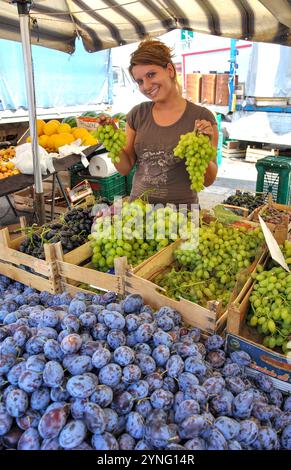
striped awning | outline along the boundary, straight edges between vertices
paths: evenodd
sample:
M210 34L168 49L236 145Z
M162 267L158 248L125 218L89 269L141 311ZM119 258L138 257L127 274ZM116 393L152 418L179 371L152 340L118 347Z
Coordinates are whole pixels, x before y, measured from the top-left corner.
M150 0L32 0L32 5L30 10L32 43L70 53L74 51L76 38L81 37L88 53L140 41L149 35L156 36L177 28L195 31L202 33L261 42L268 42L291 46L291 0ZM19 22L16 4L9 0L0 0L0 38L20 41Z

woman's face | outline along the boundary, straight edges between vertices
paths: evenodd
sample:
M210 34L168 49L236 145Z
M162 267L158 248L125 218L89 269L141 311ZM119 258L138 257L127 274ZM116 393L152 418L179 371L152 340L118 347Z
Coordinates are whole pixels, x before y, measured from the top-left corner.
M156 65L146 64L144 65L135 65L132 70L132 74L140 90L146 97L155 102L161 101L165 101L169 95L175 85L174 79L174 72L173 67L169 63L166 68Z

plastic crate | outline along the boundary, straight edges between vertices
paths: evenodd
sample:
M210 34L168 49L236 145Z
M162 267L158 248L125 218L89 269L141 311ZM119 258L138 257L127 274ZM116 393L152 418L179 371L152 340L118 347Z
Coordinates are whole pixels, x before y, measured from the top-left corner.
M136 166L135 165L127 176L126 174L126 189L127 195L130 195L132 187L133 178L136 170Z
M117 173L107 177L101 178L91 176L90 174L83 170L84 171L71 172L71 187L86 179L89 183L92 189L95 196L100 196L106 199L111 202L113 201L115 196L126 196L126 181L125 177Z
M269 156L259 160L256 164L257 173L256 192L265 193L271 193L274 201L281 204L291 205L291 158L282 156L277 157L275 156Z

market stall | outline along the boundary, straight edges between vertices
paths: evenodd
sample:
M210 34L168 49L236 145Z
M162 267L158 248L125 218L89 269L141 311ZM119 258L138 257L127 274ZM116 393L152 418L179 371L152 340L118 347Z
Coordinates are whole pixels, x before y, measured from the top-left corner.
M242 210L240 215L223 206L199 214L196 226L189 212L179 213L171 206L149 207L144 195L132 201L122 200L118 211L116 206L92 209L86 202L47 224L23 228L22 236L12 241L6 228L0 232L0 380L1 387L0 418L0 449L35 450L55 450L140 451L193 452L199 450L291 450L290 398L291 264L290 207L269 202L257 207L248 215ZM193 2L185 2L186 15L171 2L150 2L151 8L143 2L117 3L110 11L112 23L103 19L102 10L109 3L100 1L98 11L70 12L59 2L51 9L38 2L34 4L41 40L51 47L72 48L77 28L81 30L87 50L94 50L141 38L149 31L157 33L175 26L194 28ZM212 1L201 7L201 2L195 2L198 22L204 16L203 29L220 34L247 34L251 39L288 42L288 19L285 15L286 2L277 2L281 9L269 6L270 2L252 2L253 8L233 15L238 2L224 2L221 15L217 14ZM175 156L185 159L192 189L198 192L202 189L207 168L216 153L208 136L193 131L181 137L174 151ZM106 116L91 136L104 145L112 162L118 162L120 150L125 146L125 134L111 116ZM26 184L33 176L15 175L0 181L5 194L12 192L12 183ZM75 163L79 156L71 155L55 161L56 172ZM53 33L53 22L46 22L46 15L54 15L57 10L65 26ZM98 21L99 35L86 25L88 16ZM5 37L17 38L12 27L4 26ZM117 25L127 18L128 30L123 26L124 40ZM13 6L9 4L10 26L15 20ZM260 17L262 29L255 30L253 26ZM91 2L82 2L84 9L91 6ZM70 22L74 18L74 33Z

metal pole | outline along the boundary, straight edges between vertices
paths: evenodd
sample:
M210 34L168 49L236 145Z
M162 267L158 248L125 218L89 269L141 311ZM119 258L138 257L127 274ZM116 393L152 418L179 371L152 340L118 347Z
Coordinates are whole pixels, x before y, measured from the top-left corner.
M236 69L238 68L237 59L238 51L236 46L237 40L235 39L231 39L231 43L230 58L229 63L230 61L230 67L228 83L229 89L229 96L228 105L229 111L234 112L236 103L235 100L235 83Z
M21 35L25 77L26 90L28 105L29 123L31 140L32 146L33 166L35 189L35 207L38 224L42 226L45 222L45 212L43 187L40 163L38 151L37 132L36 107L34 80L32 56L30 39L29 18L29 10L31 5L31 1L23 0L16 0L20 23L20 31Z

